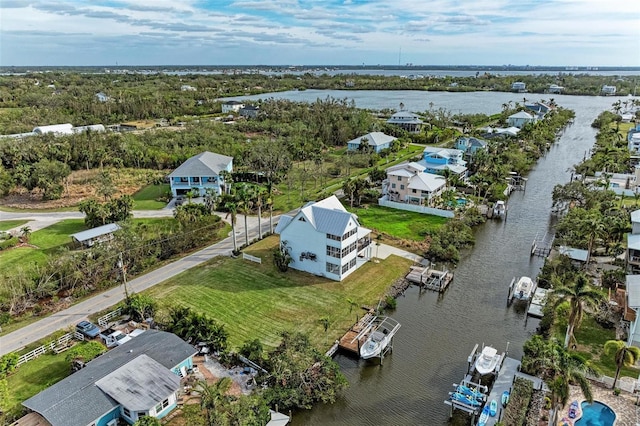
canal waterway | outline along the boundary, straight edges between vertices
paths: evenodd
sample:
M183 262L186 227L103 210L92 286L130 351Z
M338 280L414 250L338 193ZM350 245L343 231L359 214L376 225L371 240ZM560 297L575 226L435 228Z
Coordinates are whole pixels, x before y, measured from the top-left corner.
M529 256L532 240L552 228L553 220L550 214L552 188L557 184L569 182L571 167L580 162L595 140L595 130L589 126L600 112L611 107L616 98L568 96L554 95L554 99L561 106L575 110L576 119L530 173L526 191L513 193L508 202L509 212L505 222L490 221L475 230L476 245L465 253L456 269L453 283L442 296L433 292L421 292L413 285L398 300L398 308L390 315L403 325L394 340L394 350L381 366L340 355L335 358L350 382L350 386L334 405L321 405L308 412L295 413L293 425L446 425L450 408L443 403L453 384L463 378L467 368L467 357L476 343L493 345L501 352L508 349L509 356L520 359L524 342L535 332L539 320L526 320L524 312L517 312L506 304L508 285L513 277L524 275L535 277L542 266L542 259ZM435 108L443 107L454 112L492 114L500 111L503 103L510 101L522 102L523 95L491 92L459 93L400 91L308 91L267 94L260 97L278 97L304 101L330 97L354 99L358 107L375 109L394 108L402 101L408 110L419 111L427 110L431 101ZM524 94L527 99L539 100L542 95Z

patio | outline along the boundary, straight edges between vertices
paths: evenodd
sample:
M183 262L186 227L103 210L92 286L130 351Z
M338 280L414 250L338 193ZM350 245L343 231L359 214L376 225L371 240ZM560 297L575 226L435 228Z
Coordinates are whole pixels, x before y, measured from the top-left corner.
M638 400L638 395L623 391L617 396L610 387L606 387L601 384L592 381L591 383L594 401L599 401L609 406L616 413L616 426L632 426L640 424L637 414L638 407L635 402ZM584 399L579 386L571 386L569 402L560 412L558 418L568 417L569 403L575 400L581 403Z

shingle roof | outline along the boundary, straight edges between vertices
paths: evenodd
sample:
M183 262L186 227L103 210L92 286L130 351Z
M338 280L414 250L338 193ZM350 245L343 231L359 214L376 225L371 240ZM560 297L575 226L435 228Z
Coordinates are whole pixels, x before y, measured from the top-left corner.
M84 231L79 232L71 235L72 238L80 242L82 242L108 234L116 231L122 229L119 225L115 223L111 223L94 228Z
M367 134L357 138L351 140L346 143L349 144L355 144L360 145L363 139L366 139L369 146L378 146L387 144L397 139L396 137L391 136L387 135L382 132L371 132Z
M195 349L177 336L173 334L155 330L148 330L130 341L107 352L88 363L86 367L44 390L33 397L23 402L24 406L39 413L49 421L52 426L86 426L119 405L116 401L97 387L96 382L144 353L149 357L168 369L172 369L183 361L196 353Z
M159 402L164 400L180 388L180 377L148 356L143 354L136 358L96 382L96 386L112 398L130 410L135 411L146 411L153 407Z
M206 151L205 151L188 159L168 176L171 177L209 176L219 175L221 171L225 170L229 164L234 159L231 157Z

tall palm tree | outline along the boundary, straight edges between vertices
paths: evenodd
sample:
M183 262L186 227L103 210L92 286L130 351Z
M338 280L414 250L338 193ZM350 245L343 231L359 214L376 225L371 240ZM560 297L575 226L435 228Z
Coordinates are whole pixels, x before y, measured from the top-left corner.
M235 201L227 201L225 204L225 208L228 212L225 218L230 217L231 221L232 231L232 238L233 242L234 252L237 252L236 228L238 205Z
M236 195L238 202L238 206L242 213L244 217L245 237L245 245L248 246L249 244L247 216L250 213L253 206L253 199L254 201L253 191L252 187L245 183L242 183L237 189Z
M604 348L605 354L609 355L613 352L617 368L612 388L615 388L619 377L620 371L623 366L633 366L640 358L640 348L633 346L629 346L624 342L620 340L610 340L605 343Z
M264 197L266 192L264 188L260 186L254 188L254 194L255 199L254 203L257 207L258 223L258 239L262 239L261 219L262 213L262 207L264 203Z
M586 307L595 308L602 299L602 294L590 286L587 277L583 274L579 274L574 281L568 284L561 284L553 289L553 295L556 299L554 306L555 307L566 301L569 301L570 307L567 330L565 338L564 347L567 348L571 339L575 340L574 332L579 326L583 318L584 312Z

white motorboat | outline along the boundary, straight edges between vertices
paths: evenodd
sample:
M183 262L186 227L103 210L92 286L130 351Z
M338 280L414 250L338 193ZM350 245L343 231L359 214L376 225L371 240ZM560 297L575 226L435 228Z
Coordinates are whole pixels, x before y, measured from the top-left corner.
M493 218L499 219L503 219L506 217L506 213L507 209L505 202L502 200L497 200L493 207Z
M532 298L535 291L536 286L532 279L525 276L521 276L518 280L515 285L512 292L512 297L514 300L527 302Z
M476 371L481 375L489 374L495 370L502 356L498 354L496 349L490 346L484 346L481 353L477 358L474 366Z
M400 327L400 324L396 321L388 317L386 317L380 322L373 325L364 343L360 348L360 355L362 359L369 359L377 357L382 357L386 348L390 344L393 337Z

